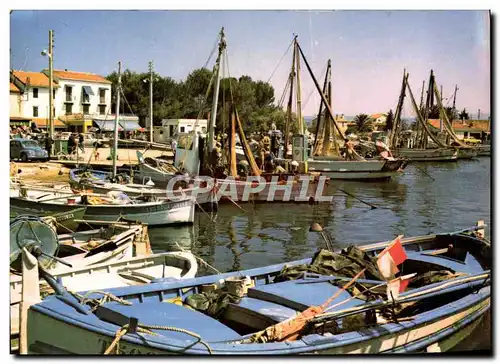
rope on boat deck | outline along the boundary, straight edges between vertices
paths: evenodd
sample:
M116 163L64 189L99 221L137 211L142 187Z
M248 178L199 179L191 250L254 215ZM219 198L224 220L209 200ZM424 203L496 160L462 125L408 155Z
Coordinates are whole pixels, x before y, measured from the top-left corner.
M115 301L119 303L124 305L131 306L132 304L131 302L127 301L116 296L108 292L97 290L92 290L94 291L89 291L82 295L75 293L71 293L74 295L80 300L80 304L84 305L91 302L97 305L90 310L93 312L100 306L109 301ZM87 297L90 295L96 293L104 295L99 299L94 299Z
M159 335L150 330L163 330L177 332L186 334L192 336L198 340L180 350L179 352L183 352L189 349L195 345L200 343L206 347L209 353L209 354L213 354L212 350L208 344L197 334L188 330L170 326L151 325L147 325L138 323L135 331L151 335ZM107 349L105 350L104 355L109 355L116 347L115 354L119 354L119 343L122 337L126 335L129 331L129 324L126 324L117 331L114 339Z

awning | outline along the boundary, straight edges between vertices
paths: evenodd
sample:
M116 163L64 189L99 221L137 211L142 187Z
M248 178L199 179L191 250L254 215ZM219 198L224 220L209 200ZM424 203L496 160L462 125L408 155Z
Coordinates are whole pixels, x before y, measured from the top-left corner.
M91 87L89 86L82 86L83 89L85 93L89 96L93 96L94 94Z
M138 121L132 121L129 120L125 121L119 121L119 125L126 131L135 131L141 129L141 127L138 123Z
M48 128L48 123L49 125L48 119L44 118L33 118L32 121L35 122L38 128ZM67 126L65 123L58 119L54 119L53 122L54 128L67 128Z
M105 120L93 119L94 122L100 130L105 132L108 131L114 131L115 125L115 121L113 120ZM119 130L121 129L120 127Z

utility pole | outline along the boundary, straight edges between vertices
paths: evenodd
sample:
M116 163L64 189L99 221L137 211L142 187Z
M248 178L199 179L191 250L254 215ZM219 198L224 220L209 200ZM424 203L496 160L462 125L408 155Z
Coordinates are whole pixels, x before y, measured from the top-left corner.
M53 30L49 30L49 48L48 52L49 64L49 135L50 139L53 139L54 131L54 124L53 117L54 119L53 106L53 52L54 34ZM52 145L51 148L52 151Z
M226 45L224 32L224 28L222 28L220 34L219 51L215 66L215 78L213 99L212 108L210 116L209 132L208 137L208 143L209 153L212 151L215 145L214 143L216 118L217 112L217 107L218 99L220 84L220 64Z
M150 122L149 137L151 144L153 141L153 60L149 62L150 82Z
M117 168L116 164L117 160L118 148L118 133L119 115L120 105L121 83L121 63L119 60L118 65L118 81L116 89L117 100L116 101L116 110L114 130L113 151L113 170L112 179L114 180L116 176Z

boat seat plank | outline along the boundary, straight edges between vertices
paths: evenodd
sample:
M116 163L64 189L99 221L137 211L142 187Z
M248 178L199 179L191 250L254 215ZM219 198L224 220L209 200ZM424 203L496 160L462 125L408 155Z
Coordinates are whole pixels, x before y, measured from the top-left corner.
M244 297L236 304L231 302L227 307L224 316L225 319L246 325L246 326L255 328L257 330L270 326L295 316L298 312L287 307L277 304L248 297Z
M450 259L440 255L427 255L432 251L424 251L420 252L407 252L408 259L439 265L443 267L451 270L455 272L460 272L465 273L472 274L480 272L484 270L476 261L477 265L473 265L466 263L460 262L456 260ZM475 260L472 256L468 260Z
M166 302L146 302L129 306L115 302L103 305L106 307L127 316L137 318L140 324L151 325L169 326L188 330L201 336L204 340L213 342L239 339L241 336L237 333L217 320L192 309L175 304ZM194 338L186 334L172 331L162 330L152 330L161 335L180 340L191 340Z
M306 280L300 279L298 280L288 281L276 283L256 287L248 289L248 297L270 302L290 308L297 311L302 311L311 306L315 306L323 304L329 298L335 294L340 288L328 282L321 282L309 284L302 284ZM353 299L337 307L340 309L351 307L364 303L364 300ZM334 304L352 297L348 292L344 291L331 303Z

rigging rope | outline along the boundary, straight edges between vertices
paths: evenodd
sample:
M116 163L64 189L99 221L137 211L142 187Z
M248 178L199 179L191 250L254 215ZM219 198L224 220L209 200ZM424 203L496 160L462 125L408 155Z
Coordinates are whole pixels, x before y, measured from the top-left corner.
M120 92L124 99L131 112L134 117L135 115L129 103L128 104L128 100L127 100L123 91L123 88L120 87Z
M315 87L313 85L313 87L306 100L305 103L302 104L302 108L303 110L306 106L311 97L315 90L316 91L317 91ZM324 73L326 77L326 71L327 65L325 65L320 73L323 77Z
M281 63L289 51L294 42L294 40L292 40L289 45L285 52L281 58L273 71L271 75L267 81L268 84L275 73Z
M217 35L215 42L215 43L209 57L208 58L203 67L204 68L206 68L208 64L216 50L218 45L219 39L219 35Z

